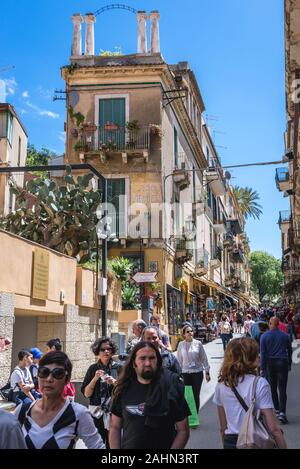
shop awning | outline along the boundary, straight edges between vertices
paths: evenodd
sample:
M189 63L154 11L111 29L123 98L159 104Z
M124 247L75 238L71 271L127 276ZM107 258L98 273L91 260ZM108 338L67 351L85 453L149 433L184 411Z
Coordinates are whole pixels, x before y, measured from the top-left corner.
M194 276L194 280L199 281L199 283L201 283L212 288L214 288L219 292L230 298L235 302L239 302L239 298L233 294L230 290L226 288L211 280L206 279L202 278L195 278Z

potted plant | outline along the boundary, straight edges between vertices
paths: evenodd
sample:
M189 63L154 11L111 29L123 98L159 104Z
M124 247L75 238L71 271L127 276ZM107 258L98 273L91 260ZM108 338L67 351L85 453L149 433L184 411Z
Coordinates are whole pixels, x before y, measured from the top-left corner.
M159 136L159 138L162 138L163 136L163 132L161 126L162 125L154 124L149 124L149 126L151 134Z
M130 121L126 122L126 130L128 134L127 145L127 146L129 149L133 149L136 147L137 139L137 133L140 129L140 124L139 126L138 120L132 120L134 121Z
M109 131L114 131L119 130L119 125L114 123L112 123L108 121L104 125L104 130Z
M138 301L139 293L139 288L133 285L131 285L127 284L123 286L122 291L122 309L125 310L135 310L140 308L140 305Z

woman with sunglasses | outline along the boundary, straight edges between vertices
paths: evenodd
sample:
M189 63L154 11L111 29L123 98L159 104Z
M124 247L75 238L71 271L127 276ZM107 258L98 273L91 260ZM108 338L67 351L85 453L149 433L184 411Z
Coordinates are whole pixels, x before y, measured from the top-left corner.
M97 362L91 365L88 369L81 388L81 391L85 397L89 399L90 404L89 409L93 418L95 425L108 449L108 434L110 419L110 414L109 410L112 393L112 391L122 365L114 361L112 357L116 354L117 348L114 342L109 337L102 337L95 341L91 348L92 351L97 358Z
M177 359L182 369L182 373L185 385L192 386L197 412L199 411L200 403L200 392L203 380L203 373L205 370L206 380L207 382L211 380L209 371L210 367L208 363L208 359L201 341L193 338L193 328L188 322L183 328L183 334L184 340L178 344L177 355Z
M38 376L39 388L42 394L42 398L32 403L26 404L22 404L15 409L15 414L20 422L25 439L26 444L28 449L73 449L78 438L83 440L87 448L92 449L104 449L105 445L94 425L88 410L83 406L77 403L71 401L63 396L64 386L71 379L72 365L66 353L59 351L52 351L42 356L39 363Z

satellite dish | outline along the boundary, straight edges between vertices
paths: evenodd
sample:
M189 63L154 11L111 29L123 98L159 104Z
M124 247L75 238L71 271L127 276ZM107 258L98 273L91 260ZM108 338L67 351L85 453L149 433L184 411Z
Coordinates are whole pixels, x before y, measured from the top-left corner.
M231 173L229 171L225 171L225 179L230 180L231 178Z

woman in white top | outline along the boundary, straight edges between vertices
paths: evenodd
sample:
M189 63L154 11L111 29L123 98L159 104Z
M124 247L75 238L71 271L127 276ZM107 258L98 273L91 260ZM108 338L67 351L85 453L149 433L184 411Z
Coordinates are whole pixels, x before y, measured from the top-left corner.
M210 381L210 377L208 359L201 341L193 339L193 330L192 325L188 324L183 327L183 334L184 340L179 343L177 351L177 359L182 369L182 373L185 385L188 385L192 386L197 412L199 411L200 403L200 392L203 379L203 371L205 371L206 377L206 382Z
M246 412L237 398L233 390L235 388L249 408L251 397L253 383L257 375L257 370L259 363L259 350L257 342L253 339L244 337L243 338L233 339L228 345L225 352L224 361L220 373L213 401L218 407L218 413L220 425L220 430L223 443L225 449L235 449L241 426ZM282 449L287 447L279 425L275 417L273 404L270 387L267 381L261 377L258 381L256 391L256 409L260 409L268 430L273 436L278 446Z
M105 445L94 424L91 416L87 408L79 404L74 402L63 396L64 386L70 381L72 369L72 364L66 354L60 351L52 351L44 355L40 360L38 374L39 388L42 394L42 398L32 403L21 405L14 411L21 425L25 440L28 449L73 449L78 438L83 440L87 448L92 449L104 449Z

